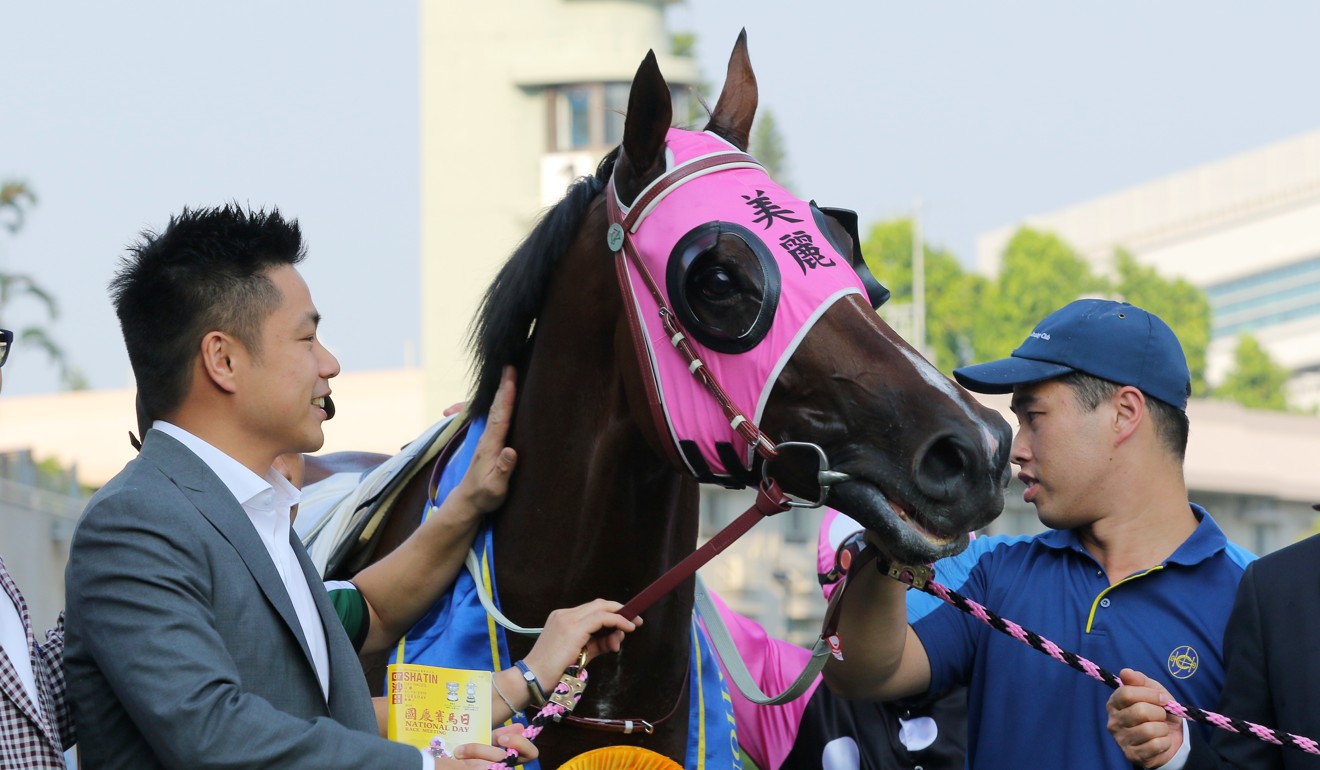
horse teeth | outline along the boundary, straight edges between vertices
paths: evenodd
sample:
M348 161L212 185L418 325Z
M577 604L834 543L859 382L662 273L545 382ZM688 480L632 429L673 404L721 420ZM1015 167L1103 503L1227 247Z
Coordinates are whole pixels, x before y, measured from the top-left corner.
M930 529L915 513L900 505L890 501L891 506L903 521L907 523L923 537L930 542L939 546L943 546L952 542L954 538L944 533Z

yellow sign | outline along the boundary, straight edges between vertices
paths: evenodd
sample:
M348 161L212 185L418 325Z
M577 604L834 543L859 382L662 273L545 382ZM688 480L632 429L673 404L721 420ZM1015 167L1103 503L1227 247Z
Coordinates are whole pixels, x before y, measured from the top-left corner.
M394 664L387 667L389 709L387 738L423 749L439 747L450 754L457 745L468 743L489 744L491 739L491 672L455 669L413 664Z

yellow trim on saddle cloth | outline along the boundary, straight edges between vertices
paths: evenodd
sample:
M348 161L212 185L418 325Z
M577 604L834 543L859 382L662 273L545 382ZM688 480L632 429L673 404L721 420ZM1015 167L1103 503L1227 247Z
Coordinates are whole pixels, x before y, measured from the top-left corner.
M702 658L695 611L691 623L691 637L692 650L691 654L696 671L696 692L698 707L698 728L697 769L701 770L705 769L706 745L706 707L703 689Z
M492 671L497 673L503 670L504 666L500 658L499 641L499 631L494 618L486 612L489 639L491 647ZM488 550L483 548L481 556L481 567L483 587L488 595L493 595L491 580ZM517 714L512 714L509 719L504 720L505 725L513 724L513 717Z

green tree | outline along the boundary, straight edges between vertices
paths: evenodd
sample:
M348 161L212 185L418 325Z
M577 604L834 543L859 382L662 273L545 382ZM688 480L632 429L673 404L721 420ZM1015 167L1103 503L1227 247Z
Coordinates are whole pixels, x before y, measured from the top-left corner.
M1168 323L1182 343L1192 377L1192 396L1204 397L1209 391L1205 376L1206 356L1210 336L1211 312L1209 301L1205 292L1183 279L1166 279L1149 266L1142 265L1127 251L1120 249L1116 252L1117 277L1112 291L1122 299L1155 314Z
M695 33L689 31L671 32L670 39L670 49L672 54L677 57L695 58L696 54L696 37Z
M41 306L50 321L58 320L59 310L55 297L29 275L0 271L0 319L6 318L13 303L21 298L31 299ZM86 378L79 370L69 365L65 351L43 327L34 325L15 330L16 344L44 351L49 359L58 366L65 386L73 391L87 388ZM26 208L36 204L36 196L26 183L12 180L0 183L0 220L11 233L16 233L25 221Z
M1249 408L1283 411L1288 410L1285 386L1290 376L1290 371L1272 360L1253 335L1244 334L1240 336L1235 350L1233 367L1222 384L1213 391L1212 395L1234 401Z
M756 117L750 140L749 153L761 163L771 178L787 190L792 187L788 172L787 153L786 144L773 113L767 109L761 109Z
M999 275L989 286L981 302L972 308L978 332L974 341L974 354L979 361L1003 357L1020 344L1035 324L1055 310L1080 297L1107 294L1108 286L1092 274L1088 262L1057 235L1024 227L1018 230L1006 246Z
M983 277L965 273L953 253L923 242L926 279L926 342L936 366L946 373L973 361L977 320L971 311L981 303L989 285ZM912 265L913 223L909 217L875 224L863 246L864 257L872 272L893 294L890 304L881 310L882 317L892 313L910 313L913 284Z
M711 88L710 83L700 76L698 80L687 87L688 96L675 103L674 126L702 128L709 118L709 109L707 105ZM695 33L685 31L670 33L670 52L673 56L696 59L696 37Z
M1116 274L1112 280L1095 275L1087 261L1059 236L1025 227L1018 230L1006 246L999 275L993 281L963 271L957 258L948 251L925 245L927 341L936 365L946 373L961 365L1004 357L1017 347L1039 320L1071 301L1086 296L1106 296L1127 301L1161 316L1170 325L1184 346L1192 376L1194 396L1206 395L1205 367L1210 325L1210 306L1204 292L1184 280L1165 278L1121 249L1116 255ZM912 220L898 219L874 225L863 247L869 268L893 292L892 309L880 312L897 325L898 315L909 311L912 291Z

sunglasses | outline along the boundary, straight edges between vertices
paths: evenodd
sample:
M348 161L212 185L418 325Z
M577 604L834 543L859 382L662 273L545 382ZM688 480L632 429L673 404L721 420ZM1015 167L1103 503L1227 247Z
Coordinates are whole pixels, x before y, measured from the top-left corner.
M2 367L7 360L13 341L13 332L6 329L0 329L0 367Z

